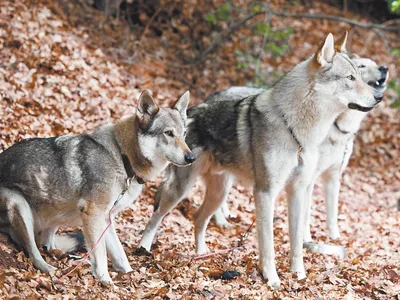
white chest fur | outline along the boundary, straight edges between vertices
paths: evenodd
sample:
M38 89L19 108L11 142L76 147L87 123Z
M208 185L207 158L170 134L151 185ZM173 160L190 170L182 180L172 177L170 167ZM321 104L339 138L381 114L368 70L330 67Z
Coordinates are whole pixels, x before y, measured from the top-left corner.
M129 207L137 198L140 194L142 190L142 185L138 184L135 179L133 180L125 194L121 198L116 205L116 206L113 211L113 215L115 215ZM120 195L121 191L120 190L117 192L113 193L114 197L113 198L113 203L117 200Z

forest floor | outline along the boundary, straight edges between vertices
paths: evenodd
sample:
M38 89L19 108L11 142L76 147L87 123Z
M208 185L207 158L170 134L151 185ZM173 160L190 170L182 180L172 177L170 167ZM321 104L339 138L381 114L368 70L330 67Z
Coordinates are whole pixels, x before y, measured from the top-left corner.
M103 286L92 278L89 264L84 265L60 283L53 282L68 271L76 261L59 251L41 251L46 260L58 269L52 274L43 274L36 270L22 251L0 233L0 298L122 298L197 299L204 298L231 299L284 298L347 299L371 299L398 298L400 293L400 213L397 209L397 201L400 197L400 111L389 107L396 92L388 90L384 101L368 115L358 135L352 159L343 177L340 195L339 224L342 236L339 241L330 241L326 234L326 216L322 190L318 185L314 194L316 204L313 213L312 233L315 241L333 243L346 246L348 258L342 260L334 256L318 254L305 250L306 281L298 282L289 271L289 244L285 194L280 196L276 206L275 235L276 262L282 285L280 291L274 291L264 283L258 267L256 227L251 228L240 249L202 259L195 259L192 215L202 202L204 187L198 181L188 200L184 201L165 218L159 230L151 257L135 255L135 250L147 221L153 210L154 195L158 182L147 183L142 195L132 206L117 217L116 226L133 269L128 275L111 272L115 287ZM184 20L195 19L222 1L215 1L214 6L204 8L195 1L176 1L175 8L179 6L182 14L173 19L174 30L144 14L139 17L150 24L131 33L126 22L109 17L85 5L83 1L3 0L0 9L0 145L3 150L20 139L79 133L93 129L100 124L134 112L137 97L144 88L150 89L160 105L168 105L186 90L190 88L193 104L201 102L209 93L234 85L245 85L250 73L238 70L233 54L241 38L249 32L242 28L218 50L200 64L184 65L180 62L178 50L189 52L188 35L193 33ZM287 72L296 64L308 57L330 31L337 37L350 28L349 24L317 20L304 20L273 17L274 27L290 26L296 30L289 40L289 53L277 58L265 55L261 67L271 67L278 72ZM221 229L211 223L207 232L207 242L210 250L233 248L254 221L254 200L250 191L237 185L230 194L229 205L235 217L230 219L233 227ZM352 30L351 51L389 65L392 78L398 77L396 70L400 60L388 55L381 39L366 30ZM335 15L343 14L340 10L317 2L308 12L323 12ZM232 281L218 278L226 270L239 270L240 276ZM348 13L347 17L365 21L370 21ZM154 26L160 26L161 35L154 33ZM306 8L287 8L298 13ZM278 9L280 1L273 1L272 5ZM231 1L239 6L245 1ZM205 36L203 42L209 42L210 37Z

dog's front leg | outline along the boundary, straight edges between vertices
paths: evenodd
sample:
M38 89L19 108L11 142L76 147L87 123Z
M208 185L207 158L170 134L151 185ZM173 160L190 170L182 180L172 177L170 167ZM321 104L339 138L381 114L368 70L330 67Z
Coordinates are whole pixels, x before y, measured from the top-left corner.
M340 188L340 176L341 178L340 170L337 168L333 169L330 169L323 174L323 181L325 189L325 196L327 216L327 227L330 239L336 239L340 238L340 233L338 225L338 203Z
M260 259L260 268L264 278L268 280L268 285L276 289L280 287L280 280L277 274L275 262L275 258L273 232L273 223L275 200L280 192L283 188L295 164L295 159L288 159L287 153L278 152L271 152L268 157L263 155L256 156L254 161L255 171L255 180L254 193L256 208L256 220Z
M108 272L106 246L105 238L99 239L106 227L106 217L105 213L106 209L102 209L96 205L93 201L83 201L80 205L81 215L83 223L83 230L88 251L94 250L90 256L92 267L93 276L97 279L108 284L112 282L111 278Z
M130 265L122 245L119 239L115 230L114 225L111 225L106 234L106 243L107 251L110 255L111 260L115 271L122 272L126 273L132 271L132 269Z
M318 153L317 149L310 149L307 151L303 151L302 156L302 163L296 170L293 180L288 186L287 190L288 194L289 227L290 243L290 255L291 271L297 274L298 279L302 279L306 277L303 259L303 240L308 201L306 200L309 195L307 188L311 185L312 177L316 168L318 157Z
M275 200L280 190L268 190L255 187L255 192L254 192L256 207L256 219L258 238L260 261L260 267L263 277L268 280L268 285L276 289L280 288L280 280L276 271L274 247L273 230L273 221Z

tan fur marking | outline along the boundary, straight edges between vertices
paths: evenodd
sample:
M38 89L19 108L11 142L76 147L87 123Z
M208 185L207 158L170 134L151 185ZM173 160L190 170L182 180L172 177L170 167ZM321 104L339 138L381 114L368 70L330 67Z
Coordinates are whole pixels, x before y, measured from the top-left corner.
M152 162L142 155L139 144L138 137L139 122L135 116L130 116L120 120L114 125L114 129L116 136L121 148L123 154L127 155L132 165L132 167L136 174L140 177L146 178L149 172L152 167Z
M321 54L322 49L325 43L325 41L323 41L318 48L314 55L310 65L311 65L311 68L315 70L319 69L321 66L321 65L319 61Z
M335 50L336 52L345 53L347 52L346 48L346 44L348 35L348 33L346 30L345 32L340 39L336 42L335 43Z
M191 151L185 142L185 141L178 137L175 137L175 140L176 146L177 144L179 148L182 149L185 154L187 154L191 152Z

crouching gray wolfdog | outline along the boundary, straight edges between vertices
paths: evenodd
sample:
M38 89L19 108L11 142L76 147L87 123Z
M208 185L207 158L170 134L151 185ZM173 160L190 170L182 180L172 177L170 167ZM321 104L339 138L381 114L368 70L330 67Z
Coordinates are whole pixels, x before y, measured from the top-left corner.
M188 111L188 132L186 141L196 156L196 161L191 167L183 168L168 167L163 181L156 195L155 210L146 227L139 246L149 250L158 227L164 216L182 199L188 194L197 177L202 176L206 185L206 199L195 215L195 230L196 250L197 254L206 253L205 234L206 227L211 217L225 199L227 191L224 186L228 185L232 175L244 184L253 185L256 205L256 217L261 271L268 284L276 288L281 284L276 270L273 234L274 203L278 193L288 184L290 193L289 214L290 240L291 248L290 255L291 271L297 273L299 278L306 277L303 261L303 239L306 193L317 164L318 154L318 146L323 142L335 120L340 114L349 109L365 111L371 110L382 98L383 95L362 81L360 72L354 62L345 54L346 34L340 41L336 52L332 34L329 34L322 45L313 56L297 65L272 88L259 95L251 96L235 101L220 101L205 103L195 106Z
M304 241L309 242L312 240L310 229L312 194L316 179L322 176L325 191L325 195L327 214L327 227L330 239L336 239L340 238L340 234L338 224L338 202L341 176L347 165L353 149L354 139L357 132L366 113L355 110L350 110L343 113L337 118L324 141L319 147L319 158L317 167L311 184L309 188L307 212L305 226ZM353 60L359 68L363 81L382 93L386 90L389 75L387 66L383 65L378 66L373 60L366 58L361 58L357 56L353 56ZM204 102L238 100L247 96L260 94L265 91L264 89L248 87L232 87L225 90L210 95ZM230 226L226 219L229 215L229 211L226 200L214 215L215 220L218 226ZM229 189L230 185L225 187Z
M57 247L55 234L59 226L75 226L81 224L88 249L92 249L107 225L109 212L112 207L112 219L119 212L129 206L140 193L143 181L153 179L170 163L179 166L187 166L196 159L184 141L186 112L189 101L188 91L170 108L163 109L158 107L148 91L144 91L139 98L137 112L133 115L122 118L113 125L108 124L98 127L94 132L79 135L27 140L17 143L0 154L0 230L10 235L14 241L25 248L35 267L45 272L56 269L45 262L39 252L38 245L45 245L49 250ZM96 278L105 282L111 282L107 264L107 251L116 271L127 272L132 270L114 227L112 225L91 255L92 271ZM124 189L128 189L117 204L117 198Z

